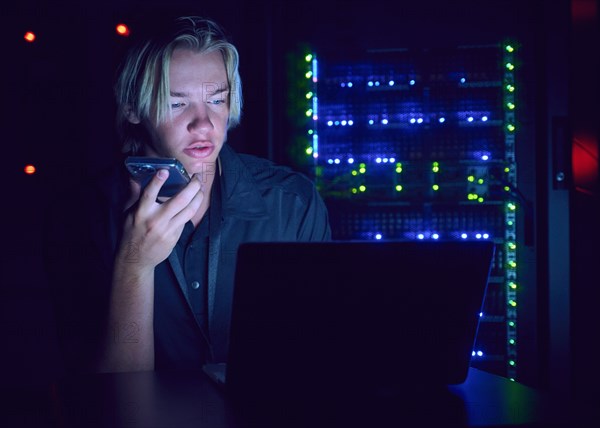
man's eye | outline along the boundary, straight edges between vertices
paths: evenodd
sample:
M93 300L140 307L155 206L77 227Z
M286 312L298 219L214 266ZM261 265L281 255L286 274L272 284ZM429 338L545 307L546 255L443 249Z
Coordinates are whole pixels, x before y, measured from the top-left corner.
M208 103L210 104L217 105L224 104L226 102L225 99L215 99L213 100L209 100Z
M181 102L176 102L178 103L173 103L171 104L171 108L175 109L183 107L185 104Z

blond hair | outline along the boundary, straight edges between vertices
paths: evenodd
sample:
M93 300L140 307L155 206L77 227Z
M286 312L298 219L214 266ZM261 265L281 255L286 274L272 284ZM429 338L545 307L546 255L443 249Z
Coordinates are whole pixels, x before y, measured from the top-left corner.
M143 128L130 122L130 117L136 117L139 121L147 120L157 124L168 118L171 112L169 101L169 67L172 54L176 48L183 47L200 53L218 51L222 54L227 75L229 88L228 103L229 107L228 130L240 123L242 104L241 81L239 74L239 55L235 46L228 41L222 28L212 20L194 16L184 16L176 19L172 28L133 47L128 53L121 67L115 87L115 94L117 105L116 127L123 144L122 152L130 154L138 153L145 140L145 132Z

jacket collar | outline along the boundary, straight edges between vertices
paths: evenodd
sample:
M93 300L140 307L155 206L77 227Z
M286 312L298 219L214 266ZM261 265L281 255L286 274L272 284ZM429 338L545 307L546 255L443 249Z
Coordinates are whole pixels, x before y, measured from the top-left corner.
M223 217L232 216L253 220L268 217L267 207L256 182L250 170L244 163L240 157L228 144L224 144L219 154L220 162L220 183L222 187L222 213Z

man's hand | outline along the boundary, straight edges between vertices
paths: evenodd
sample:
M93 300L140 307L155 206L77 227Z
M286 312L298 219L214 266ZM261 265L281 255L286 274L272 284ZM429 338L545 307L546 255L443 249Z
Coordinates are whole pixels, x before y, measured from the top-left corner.
M140 269L153 268L168 257L178 240L186 223L191 220L200 207L204 197L201 181L197 176L193 176L187 186L176 195L167 199L162 203L157 201L159 191L166 181L170 171L161 168L155 175L142 192L138 183L130 179L130 197L125 208L128 213L125 220L123 237L118 257L119 261L127 263L137 263Z

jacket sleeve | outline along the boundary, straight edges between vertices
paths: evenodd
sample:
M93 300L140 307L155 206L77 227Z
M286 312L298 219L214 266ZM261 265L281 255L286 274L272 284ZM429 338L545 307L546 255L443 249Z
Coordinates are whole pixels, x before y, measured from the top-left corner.
M327 208L323 200L315 186L310 182L311 190L305 203L305 210L301 218L300 224L297 237L299 241L327 241L331 240L331 231Z

